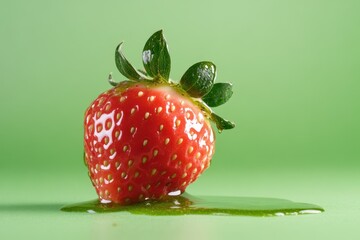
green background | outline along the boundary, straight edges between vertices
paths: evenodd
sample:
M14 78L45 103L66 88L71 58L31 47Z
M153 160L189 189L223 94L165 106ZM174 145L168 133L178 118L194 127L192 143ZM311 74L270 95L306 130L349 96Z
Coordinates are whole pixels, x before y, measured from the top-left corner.
M193 239L248 238L290 239L338 238L356 239L360 237L357 225L360 214L360 171L360 2L355 0L309 1L274 0L170 1L57 1L3 1L0 5L0 130L0 238L21 239L20 237L43 239L54 238L119 239L147 237L152 238ZM217 146L212 165L202 177L187 190L196 195L277 197L318 204L326 209L326 213L320 215L278 218L265 218L210 216L154 217L119 214L96 215L64 213L58 210L62 205L96 198L82 161L82 125L84 110L96 96L110 87L106 80L108 73L113 71L115 80L123 80L114 63L114 50L119 41L125 41L124 51L128 59L136 66L141 67L141 51L148 36L162 28L168 41L172 60L171 79L179 79L189 66L198 61L211 60L218 66L217 81L233 83L235 93L229 102L216 110L220 115L237 123L236 129L217 134Z

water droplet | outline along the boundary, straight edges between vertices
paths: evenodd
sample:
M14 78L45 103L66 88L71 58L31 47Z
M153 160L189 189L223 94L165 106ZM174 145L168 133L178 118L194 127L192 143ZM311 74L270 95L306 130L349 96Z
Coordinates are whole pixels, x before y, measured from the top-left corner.
M175 190L177 191L169 192L168 195L171 196L178 196L182 193L181 192L180 190Z

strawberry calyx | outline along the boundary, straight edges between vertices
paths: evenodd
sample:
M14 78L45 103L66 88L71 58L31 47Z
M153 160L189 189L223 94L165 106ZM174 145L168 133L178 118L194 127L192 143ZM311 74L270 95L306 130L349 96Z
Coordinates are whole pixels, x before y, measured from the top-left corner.
M134 68L130 62L125 57L122 51L122 42L116 47L115 54L115 62L118 69L121 74L131 81L145 83L148 85L169 85L185 96L192 100L205 114L210 120L214 122L219 131L235 128L235 124L215 114L211 107L217 107L227 102L232 97L232 83L215 83L216 75L216 66L212 62L204 61L196 63L187 70L181 78L179 82L175 82L170 79L171 61L167 43L162 30L159 30L150 37L145 44L142 54L142 60L145 71ZM119 83L114 81L110 72L108 80L111 85L118 86Z

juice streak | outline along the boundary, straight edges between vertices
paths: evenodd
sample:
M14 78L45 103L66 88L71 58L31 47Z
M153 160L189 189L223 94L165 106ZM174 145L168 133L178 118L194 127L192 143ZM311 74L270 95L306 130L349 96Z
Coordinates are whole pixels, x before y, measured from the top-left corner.
M209 215L223 215L258 216L275 216L296 215L321 213L325 209L313 204L293 202L289 200L273 198L236 197L223 197L207 196L195 197L185 193L179 196L169 196L161 200L149 200L133 205L120 205L113 203L102 203L98 200L90 201L66 206L61 209L62 211L71 212L103 213L112 212L129 212L135 214L166 216L175 215L190 215L194 214Z

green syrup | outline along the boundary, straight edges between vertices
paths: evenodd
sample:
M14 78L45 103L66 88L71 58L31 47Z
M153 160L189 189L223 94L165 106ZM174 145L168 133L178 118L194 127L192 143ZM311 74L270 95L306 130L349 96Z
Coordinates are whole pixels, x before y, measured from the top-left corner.
M97 213L120 212L127 212L135 214L165 216L178 215L226 215L249 216L278 216L293 215L314 214L324 212L324 209L314 204L303 203L299 203L284 199L270 198L240 197L223 197L207 196L195 197L189 194L185 193L179 196L169 196L161 200L149 200L139 203L131 205L120 205L113 203L102 203L98 200L95 200L81 203L68 205L62 208L61 211L72 212Z

